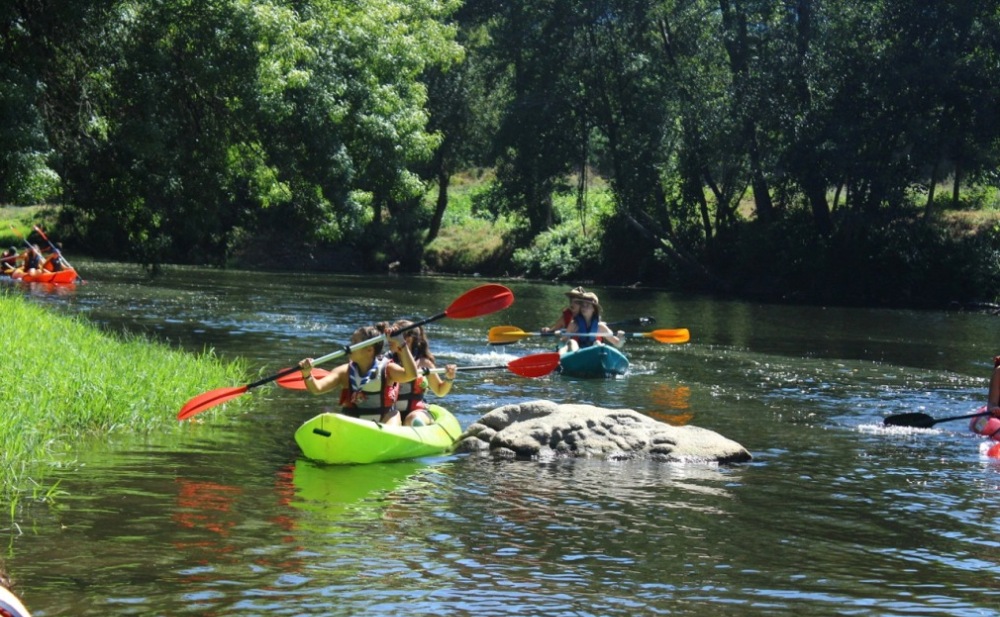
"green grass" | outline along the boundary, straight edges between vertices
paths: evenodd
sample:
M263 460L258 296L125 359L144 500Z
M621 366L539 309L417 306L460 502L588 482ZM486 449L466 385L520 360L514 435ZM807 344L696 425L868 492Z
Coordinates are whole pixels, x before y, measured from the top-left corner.
M36 221L42 216L50 212L55 212L54 208L47 206L27 206L23 207L9 206L0 206L0 250L12 245L19 249L23 248L23 238L27 237Z
M175 414L189 398L202 392L224 386L238 385L245 381L245 367L240 363L224 363L209 351L195 356L137 337L109 336L81 319L62 316L35 305L16 294L0 291L0 310L4 316L4 335L0 341L0 351L7 360L6 385L0 389L0 479L2 496L11 503L12 514L21 495L38 495L40 483L30 476L72 448L74 442L81 437L103 435L121 430L145 432L166 428L179 430Z

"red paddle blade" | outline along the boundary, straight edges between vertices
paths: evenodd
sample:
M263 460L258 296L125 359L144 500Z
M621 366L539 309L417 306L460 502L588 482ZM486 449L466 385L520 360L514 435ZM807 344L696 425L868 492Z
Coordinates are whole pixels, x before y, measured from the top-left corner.
M306 390L305 382L300 371L294 371L276 380L277 385L284 388L294 390ZM313 368L312 373L314 379L319 379L327 375L329 371L318 368ZM291 369L282 369L282 373Z
M520 376L533 378L540 377L550 374L559 366L560 356L557 352L550 352L531 355L516 359L508 364L507 367L510 371Z
M249 387L245 385L238 387L222 388L203 393L189 400L180 410L177 417L179 421L185 420L199 413L237 397L248 391Z
M447 317L457 319L464 319L477 317L490 314L508 307L513 303L514 299L513 293L507 288L498 284L485 284L470 290L452 302L444 312Z

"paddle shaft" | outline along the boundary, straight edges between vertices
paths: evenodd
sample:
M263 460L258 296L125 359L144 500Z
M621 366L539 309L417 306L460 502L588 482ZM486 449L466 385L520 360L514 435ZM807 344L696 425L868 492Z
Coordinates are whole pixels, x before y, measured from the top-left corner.
M604 337L608 336L607 334L595 333L567 332L569 331L562 330L551 333L553 335L569 337ZM620 338L650 338L650 333L632 332L623 332L614 334ZM548 333L543 333L543 336L550 334Z
M541 377L552 372L558 367L560 360L559 353L549 352L518 358L504 365L491 365L456 367L456 371L508 370L519 376L533 378ZM287 389L300 390L305 389L304 379L298 374L294 373L278 380L278 385ZM447 373L447 368L437 367L435 368L426 368L419 370L423 375ZM330 373L320 368L313 368L312 375L316 378L322 378Z
M558 336L563 337L605 337L609 336L608 334L583 332L570 332L566 330L555 330L544 332L519 332L515 334L520 337L529 336L554 337ZM613 333L620 338L652 338L653 333L633 332L623 332L619 333Z
M383 342L387 342L390 335L384 335L381 337L377 337L356 343L334 351L313 360L313 365L317 366L334 359L348 355L354 351ZM269 376L247 385L248 389L263 385L289 375L302 369L296 366L284 370L274 375ZM446 317L447 313L443 312L438 314L393 331L393 336Z
M950 421L956 420L969 419L982 416L986 416L990 415L990 412L981 412L977 413L958 416L936 419L934 420L934 424Z
M465 371L506 370L504 369L509 369L509 365L490 365L468 366L462 366L456 367L456 371L460 372ZM426 368L422 370L425 375L432 373L439 374L446 372L447 369L442 367L436 367L434 368Z
M457 299L443 312L401 328L392 333L395 335L445 317L464 319L476 317L492 313L507 307L514 301L513 294L505 286L494 284L485 284L468 291ZM210 408L239 396L256 387L291 375L301 369L295 366L243 386L228 388L221 388L203 393L189 400L178 413L178 420L185 420ZM357 349L377 344L387 339L387 334L382 334L371 339L353 344L311 361L315 365L348 354Z
M651 317L640 317L607 323L608 328L622 327L647 326L655 323L655 319Z
M36 225L32 228L38 233L39 233L49 246L52 251L56 253L60 260L62 260L67 267L75 269L65 258L61 252L49 239L42 229Z
M22 235L17 229L17 228L12 225L9 226L15 234L22 240L27 247L38 252L41 255L41 250L36 246L30 243L25 236Z

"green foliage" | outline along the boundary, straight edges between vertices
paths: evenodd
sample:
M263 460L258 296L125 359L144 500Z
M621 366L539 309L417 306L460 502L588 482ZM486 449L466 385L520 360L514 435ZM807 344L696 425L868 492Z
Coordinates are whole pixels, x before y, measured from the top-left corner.
M579 221L572 221L538 235L531 246L514 251L513 264L516 269L530 277L551 280L568 280L573 279L592 280L600 267L601 245L602 234L597 231L585 236Z
M426 88L418 79L429 65L453 63L462 53L454 43L454 30L442 21L458 5L434 0L370 0L349 4L322 0L294 5L278 0L222 0L208 3L185 0L161 0L154 2L123 2L115 12L102 13L100 44L84 51L84 89L91 93L88 118L50 117L50 125L65 124L88 139L65 144L63 175L71 206L64 217L106 255L157 264L166 261L223 263L236 246L232 240L281 229L307 240L341 241L370 224L378 227L384 216L424 193L414 167L429 158L441 137L427 130Z
M0 60L0 116L3 120L0 124L0 203L13 203L19 205L31 205L43 203L58 196L61 188L60 178L49 166L50 149L44 134L44 127L41 116L33 103L33 99L38 96L37 85L31 83L24 73Z
M713 281L737 271L725 258L739 244L752 259L733 280L800 280L771 274L775 268L808 271L808 258L867 224L895 238L882 221L915 214L913 199L951 178L962 186L964 208L996 203L1000 99L1000 15L990 3L832 0L792 3L635 0L572 0L499 3L486 0L305 0L97 0L82 3L6 3L0 12L0 200L25 203L63 197L63 228L78 233L94 253L156 265L168 261L224 264L262 238L289 237L332 252L352 250L372 268L394 259L416 267L426 242L454 221L443 198L426 205L426 187L473 165L493 170L496 180L467 198L473 217L499 224L507 241L525 249L518 262L553 274L567 258L590 254L559 226L577 220L584 232L602 231L601 262L619 277L634 279L670 272L669 282ZM590 168L609 180L605 229L593 230L590 214L565 207L575 173ZM483 250L482 259L502 268L512 249ZM436 265L454 261L454 251L434 246ZM941 247L946 241L915 232L911 239ZM784 250L796 259L774 266L774 255ZM785 248L779 243L791 227L799 236ZM963 263L941 260L972 276ZM833 213L830 194L841 196ZM812 254L797 244L813 242Z
M940 307L952 303L995 302L1000 281L1000 233L984 231L976 234L955 234L945 226L929 225L916 217L887 215L877 220L850 213L838 221L837 232L829 238L816 235L806 212L786 217L777 225L749 224L741 228L737 238L719 258L718 271L734 282L733 292L789 301L845 305ZM767 262L770 267L762 271L755 264Z
M432 272L452 272L488 275L503 274L510 259L511 245L509 240L510 229L502 219L496 223L476 218L471 218L458 225L443 228L439 236L426 247L423 258L426 269Z

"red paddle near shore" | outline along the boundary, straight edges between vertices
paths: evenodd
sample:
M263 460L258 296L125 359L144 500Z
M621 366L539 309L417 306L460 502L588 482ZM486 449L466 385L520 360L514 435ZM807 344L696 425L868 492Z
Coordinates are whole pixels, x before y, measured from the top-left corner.
M441 313L414 323L397 331L396 334L407 331L446 317L457 319L465 319L487 315L510 306L514 300L513 293L506 287L496 284L485 284L470 290L455 300ZM191 399L182 407L177 416L178 420L183 421L211 408L238 397L253 388L288 376L301 370L297 367L293 367L254 382L238 387L221 388L203 393ZM355 350L374 345L386 339L382 336L360 342L332 352L312 361L316 365L348 355Z
M460 372L469 371L481 371L506 369L519 376L530 378L542 377L551 373L558 367L560 357L558 353L552 352L531 355L518 358L504 365L460 366L455 369ZM281 387L294 390L305 390L306 386L299 370L280 378L275 382ZM329 372L323 369L313 368L312 373L315 380L326 376ZM445 372L446 368L438 367L433 369L424 369L423 374L435 373L440 374Z

